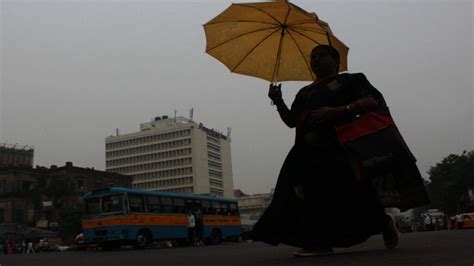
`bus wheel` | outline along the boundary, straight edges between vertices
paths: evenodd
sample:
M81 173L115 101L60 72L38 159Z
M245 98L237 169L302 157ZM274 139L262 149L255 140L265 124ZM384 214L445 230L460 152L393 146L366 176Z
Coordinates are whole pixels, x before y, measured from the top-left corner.
M221 234L220 230L216 229L214 229L211 234L211 244L216 245L214 244L219 244L221 241Z
M146 247L151 239L150 233L144 230L141 230L138 234L135 243L135 247L138 249L142 249Z

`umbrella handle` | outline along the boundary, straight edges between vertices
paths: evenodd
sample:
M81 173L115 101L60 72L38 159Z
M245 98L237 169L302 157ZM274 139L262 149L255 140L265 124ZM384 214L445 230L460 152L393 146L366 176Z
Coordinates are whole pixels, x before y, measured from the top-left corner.
M270 85L270 87L276 87L280 92L281 94L281 85L283 84L279 83L281 84L277 84L277 82L272 82ZM275 104L273 100L271 100L271 106L274 106Z

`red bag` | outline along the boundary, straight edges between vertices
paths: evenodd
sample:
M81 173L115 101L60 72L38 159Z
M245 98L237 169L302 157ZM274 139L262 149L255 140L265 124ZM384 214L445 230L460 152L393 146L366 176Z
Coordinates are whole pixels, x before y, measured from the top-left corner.
M336 126L336 130L338 139L348 152L352 161L354 173L357 180L368 179L392 173L403 160L415 160L402 138L388 110L379 110L381 111L365 112L348 123Z
M353 120L349 123L337 126L336 125L336 130L339 141L344 144L348 142L353 141L363 136L373 134L381 130L394 125L394 123L390 115L386 115L381 113L373 112L368 112L361 115Z

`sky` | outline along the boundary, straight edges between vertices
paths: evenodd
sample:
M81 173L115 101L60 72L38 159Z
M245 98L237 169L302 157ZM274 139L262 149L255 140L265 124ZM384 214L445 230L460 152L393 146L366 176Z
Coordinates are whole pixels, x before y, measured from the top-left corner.
M160 115L188 115L190 108L194 108L194 121L223 132L232 127L232 155L234 186L249 194L269 192L274 186L283 161L294 142L294 131L283 124L267 96L268 82L256 78L230 73L224 65L205 53L205 36L202 25L231 5L231 1L110 1L100 0L14 1L0 0L0 61L0 143L35 146L35 166L63 165L68 160L79 166L105 170L105 137L115 134L117 127L122 134L138 131L140 124ZM474 149L473 98L473 1L402 0L398 1L326 0L298 1L291 1L308 11L316 12L321 19L329 23L335 35L349 47L349 72L363 72L372 84L384 94L398 127L417 159L420 170L427 179L427 170L448 155ZM283 82L283 97L290 105L297 91L308 82Z

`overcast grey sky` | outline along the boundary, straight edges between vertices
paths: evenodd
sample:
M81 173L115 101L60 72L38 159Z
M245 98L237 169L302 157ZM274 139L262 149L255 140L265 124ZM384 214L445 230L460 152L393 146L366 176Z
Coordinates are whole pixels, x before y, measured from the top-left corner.
M35 146L35 164L47 166L71 161L78 166L104 169L104 138L119 128L122 133L137 131L140 123L149 121L154 116L175 113L186 116L190 108L194 107L194 120L221 131L232 126L232 146L234 186L248 193L268 192L274 186L282 163L294 140L294 131L285 127L267 98L268 82L254 78L230 73L224 65L205 53L205 37L202 25L229 6L232 1L64 1L5 1L1 2L1 35L0 142ZM350 47L349 58L349 72L364 72L368 78L385 96L401 132L419 161L418 165L423 173L446 155L473 149L473 1L454 0L446 1L362 1L352 0L296 1L292 2L307 10L316 12L321 19L327 21L335 34ZM289 105L304 82L283 83L284 98Z

